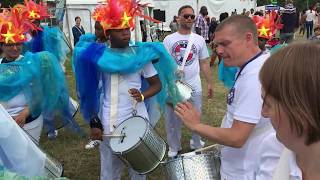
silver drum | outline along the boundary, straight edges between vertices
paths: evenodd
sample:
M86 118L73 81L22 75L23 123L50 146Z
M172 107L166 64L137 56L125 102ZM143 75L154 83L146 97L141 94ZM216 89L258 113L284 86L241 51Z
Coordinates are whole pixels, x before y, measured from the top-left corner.
M220 154L217 150L212 152L210 152L199 154L192 154L188 153L184 155L178 156L177 158L168 160L164 164L168 180L220 180L220 168L221 164L220 159Z
M110 138L110 146L113 152L117 155L126 163L131 166L134 170L140 174L146 174L154 170L159 165L163 158L165 154L166 150L166 144L164 140L155 132L147 121L143 118L139 116L133 116L123 122L116 128L112 134L117 135L126 135L121 138Z

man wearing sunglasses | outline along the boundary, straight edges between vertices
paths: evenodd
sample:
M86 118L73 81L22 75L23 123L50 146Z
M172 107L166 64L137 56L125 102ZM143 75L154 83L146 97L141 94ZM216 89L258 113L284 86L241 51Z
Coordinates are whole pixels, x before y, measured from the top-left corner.
M184 67L182 72L183 76L182 80L193 88L194 93L191 99L192 103L196 107L198 111L201 111L202 98L202 92L200 74L200 68L203 72L207 83L208 93L208 98L212 97L213 90L212 79L211 73L209 65L209 56L208 52L204 38L197 34L192 33L192 29L194 22L195 18L194 11L192 7L188 5L181 7L178 12L177 20L179 25L178 31L168 36L164 40L164 44L166 48L169 53L180 67L184 64L182 63L185 53L188 53ZM167 104L165 112L166 126L167 139L169 146L168 156L173 157L177 155L180 150L182 150L180 141L181 137L181 122L174 113L172 106L168 105ZM194 133L190 142L190 149L196 149L200 148L204 146L204 142L202 142L200 136ZM191 45L190 51L186 52L187 47L189 42L192 42Z
M200 9L199 15L197 17L195 23L195 29L196 33L203 37L206 41L207 43L209 40L209 29L208 22L206 18L208 17L208 13L207 8L206 6L202 6Z

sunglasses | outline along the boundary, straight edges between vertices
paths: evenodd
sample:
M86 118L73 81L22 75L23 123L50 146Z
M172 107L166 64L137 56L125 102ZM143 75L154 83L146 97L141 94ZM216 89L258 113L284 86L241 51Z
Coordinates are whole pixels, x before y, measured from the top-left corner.
M192 20L195 19L195 15L191 14L184 14L183 17L184 19L188 19L191 18Z

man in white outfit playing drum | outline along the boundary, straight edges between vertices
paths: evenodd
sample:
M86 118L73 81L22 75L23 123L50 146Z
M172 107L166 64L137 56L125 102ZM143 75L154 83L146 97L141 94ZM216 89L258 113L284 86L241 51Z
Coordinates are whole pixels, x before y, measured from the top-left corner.
M220 128L214 127L200 123L200 114L189 102L176 105L175 112L182 120L186 126L194 132L208 138L213 141L223 145L221 151L221 179L234 180L249 180L254 179L254 174L255 164L261 154L256 151L264 137L273 132L269 119L264 118L261 113L263 102L261 95L261 86L258 76L261 67L270 54L260 51L258 44L258 37L256 25L249 17L239 15L235 15L225 20L217 27L214 40L217 45L217 52L224 60L225 65L230 66L238 66L240 69L237 74L235 83L228 94L227 103L227 111ZM276 154L274 163L275 165L280 155ZM275 169L270 168L270 174ZM272 142L270 146L275 145Z

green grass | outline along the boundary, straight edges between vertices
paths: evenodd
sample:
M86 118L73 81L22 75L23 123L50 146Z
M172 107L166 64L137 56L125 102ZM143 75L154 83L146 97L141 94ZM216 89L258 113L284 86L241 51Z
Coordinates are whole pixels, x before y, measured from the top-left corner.
M98 180L100 172L100 161L98 148L91 150L85 150L84 147L88 141L88 137L82 138L74 134L68 129L59 130L59 132L57 139L50 141L44 134L41 138L41 147L47 152L64 164L64 176L74 180ZM227 91L217 79L217 66L213 67L214 87L214 97L208 101L206 97L206 85L204 80L203 83L203 104L202 119L204 122L213 126L219 126L225 111L226 107L225 99ZM72 97L76 99L75 90L75 83L74 76L71 69L70 61L66 61L66 76L68 80L70 93ZM153 172L147 175L147 179L152 180L158 180L165 179L164 170L160 166ZM183 128L182 135L182 144L185 153L189 148L189 140L192 134L185 128ZM155 130L166 140L166 137L163 118L160 119ZM88 125L84 123L80 113L77 113L76 118L82 128L88 133L89 131ZM129 179L127 171L124 171L122 179ZM215 143L204 139L207 145Z

